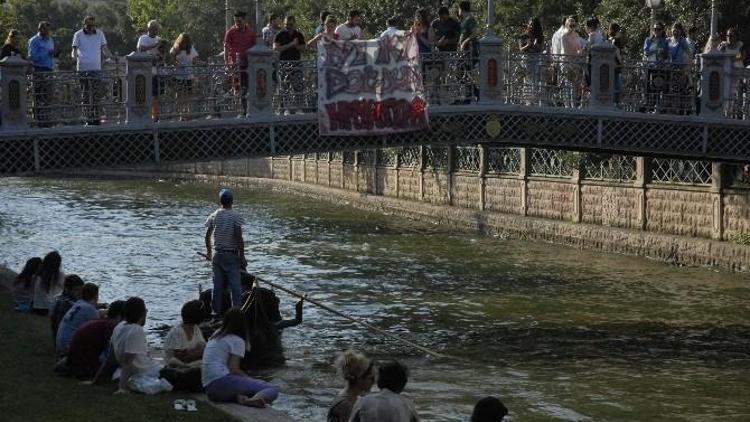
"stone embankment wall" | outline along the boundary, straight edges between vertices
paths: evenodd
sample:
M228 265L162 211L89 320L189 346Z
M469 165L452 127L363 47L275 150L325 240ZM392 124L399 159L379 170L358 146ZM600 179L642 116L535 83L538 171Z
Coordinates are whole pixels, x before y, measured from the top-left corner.
M163 176L231 184L258 184L258 178L268 179L297 193L332 200L347 198L353 205L371 209L388 209L412 218L432 218L436 221L492 233L501 233L614 252L641 255L680 264L717 266L738 271L750 271L750 248L727 241L735 235L750 233L750 189L744 175L732 166L702 162L623 156L591 157L574 155L572 167L569 152L536 149L504 148L480 145L420 147L194 163L163 164L151 169Z

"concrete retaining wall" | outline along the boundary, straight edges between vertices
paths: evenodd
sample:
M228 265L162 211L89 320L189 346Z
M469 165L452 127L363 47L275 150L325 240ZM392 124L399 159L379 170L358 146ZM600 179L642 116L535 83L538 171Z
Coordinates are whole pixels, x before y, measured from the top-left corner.
M742 271L750 270L750 247L737 245L722 240L731 234L750 232L750 190L711 185L697 187L648 183L645 176L633 182L579 180L578 171L571 177L530 177L523 171L518 175L487 175L481 172L428 169L421 165L413 167L384 167L352 161L345 162L306 156L232 160L203 163L169 164L115 172L124 175L148 175L240 185L280 184L294 193L335 201L343 198L364 209L388 209L411 218L432 218L437 222L492 233L504 233L525 238L536 239L613 252L647 256L666 261L691 265L707 265Z

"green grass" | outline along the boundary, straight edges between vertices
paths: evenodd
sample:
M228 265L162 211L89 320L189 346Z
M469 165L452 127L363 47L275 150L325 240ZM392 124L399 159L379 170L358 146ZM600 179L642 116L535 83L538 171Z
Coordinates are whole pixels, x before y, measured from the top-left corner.
M114 395L115 383L96 386L79 385L76 379L59 377L53 374L53 350L47 318L14 312L10 293L0 284L0 420L5 422L24 421L56 422L61 420L90 421L96 420L110 422L119 421L128 422L144 420L155 421L199 421L204 422L233 420L229 416L206 403L198 402L198 412L189 413L173 411L172 403L175 399L187 397L176 393L147 396L138 394ZM0 272L0 279L5 275Z

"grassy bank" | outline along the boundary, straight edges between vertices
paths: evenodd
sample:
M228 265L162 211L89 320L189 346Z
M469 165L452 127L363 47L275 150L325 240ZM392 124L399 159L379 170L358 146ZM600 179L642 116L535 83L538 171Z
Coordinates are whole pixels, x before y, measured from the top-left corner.
M88 421L97 420L110 422L117 421L129 422L142 420L157 421L179 420L208 422L213 421L228 421L231 417L206 403L198 402L198 412L189 413L173 411L172 403L175 399L188 397L176 393L148 396L137 394L114 396L115 383L98 386L83 386L74 379L59 377L53 374L53 348L49 331L48 318L13 312L12 299L6 287L13 274L0 267L0 366L0 420L5 422L18 421L55 421L65 420Z

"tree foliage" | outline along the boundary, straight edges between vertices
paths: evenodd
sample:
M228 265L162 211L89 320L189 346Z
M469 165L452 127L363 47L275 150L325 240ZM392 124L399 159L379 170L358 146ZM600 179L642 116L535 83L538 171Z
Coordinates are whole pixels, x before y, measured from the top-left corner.
M126 54L134 36L133 26L127 15L127 2L123 0L101 1L63 0L8 0L3 7L0 22L4 34L13 27L21 32L23 39L23 44L37 32L37 25L39 21L46 20L52 24L52 32L56 45L61 51L59 63L61 68L70 68L73 64L69 56L74 32L81 28L83 19L87 15L92 15L96 17L98 27L105 32L110 49L113 53Z

